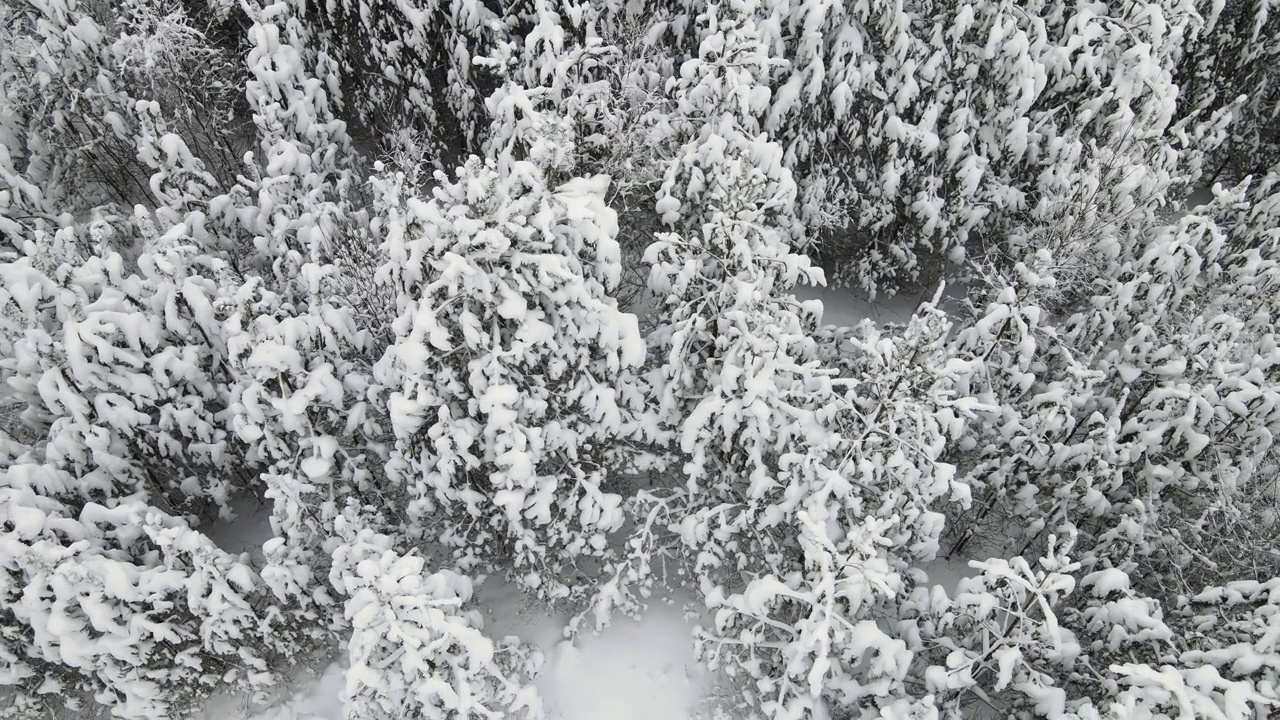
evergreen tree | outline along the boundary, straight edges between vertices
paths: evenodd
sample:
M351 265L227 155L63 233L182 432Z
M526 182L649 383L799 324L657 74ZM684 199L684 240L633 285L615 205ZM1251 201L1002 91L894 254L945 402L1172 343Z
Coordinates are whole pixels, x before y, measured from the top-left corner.
M492 6L473 0L434 0L411 3L395 0L347 0L309 3L304 0L290 0L290 14L305 24L308 41L303 48L309 63L332 62L342 78L340 93L335 85L329 90L332 97L368 127L389 138L403 130L429 138L432 159L439 167L478 147L487 125L482 103L489 90L482 69L472 66L476 56L487 56L502 38L500 14Z
M641 363L644 351L633 316L620 313L608 293L619 274L614 215L602 203L607 178L578 178L551 189L539 165L505 156L492 164L473 158L451 180L441 174L431 202L410 198L386 223L387 278L397 292L396 341L377 367L378 379L392 391L388 402L396 443L387 471L409 497L408 516L419 533L434 512L443 516L442 540L455 549L465 568L482 568L477 562L510 559L519 583L547 598L561 598L589 587L592 559L609 555L608 534L621 525L620 496L606 490L608 448L619 438L635 398L616 384L623 372Z
M663 234L650 249L651 289L662 301L663 324L653 337L663 363L654 372L659 427L669 427L677 440L684 481L671 527L716 623L698 638L702 653L714 666L748 673L751 703L766 716L801 717L868 703L912 702L904 686L911 657L901 640L877 627L872 614L902 590L909 561L933 557L943 518L933 507L958 489L947 482L954 469L938 461L945 438L956 435L969 408L951 403L949 373L937 371L946 325L936 311L924 310L902 337L884 337L867 325L855 334L857 371L843 380L814 361L819 349L809 337L819 319L819 306L799 303L790 292L798 282L821 283L822 275L789 245L803 231L795 216L796 187L778 145L749 134L769 95L758 79L770 63L749 16L712 9L705 18L717 31L705 35L699 61L685 63L676 99L690 126L701 129L685 145L662 185L658 208L679 232Z
M298 653L297 638L272 626L261 580L247 565L223 552L181 520L129 498L107 507L93 502L63 502L57 497L74 498L78 478L41 461L39 448L31 448L19 459L6 459L0 489L3 524L0 584L0 617L5 618L2 675L27 703L84 712L89 699L110 708L114 717L167 719L188 711L212 692L233 687L260 696L276 682L284 660Z
M345 696L346 717L356 720L406 717L447 718L536 716L541 707L535 691L518 679L540 663L540 656L528 652L512 637L496 643L484 634L478 611L464 609L472 594L471 583L464 577L446 570L426 575L422 557L397 553L391 546L391 538L341 519L336 526L344 541L335 549L331 583L346 597L345 614L353 629L348 648L350 665Z
M77 476L76 495L86 501L133 497L203 516L212 511L227 512L230 496L251 480L223 469L223 463L239 449L229 440L221 418L228 404L229 369L219 310L233 277L229 268L183 241L178 228L154 240L137 262L142 275L127 275L120 254L81 255L71 243L70 229L28 242L24 256L0 267L7 279L3 297L12 340L2 366L5 380L25 405L24 423L47 440L47 461Z
M1212 154L1209 184L1220 179L1238 181L1249 175L1262 176L1280 160L1280 136L1277 132L1275 120L1280 108L1280 79L1276 76L1280 61L1280 17L1269 2L1262 0L1227 3L1203 2L1198 4L1205 23L1202 30L1188 41L1176 70L1179 87L1178 108L1181 114L1227 109L1233 116L1221 147Z

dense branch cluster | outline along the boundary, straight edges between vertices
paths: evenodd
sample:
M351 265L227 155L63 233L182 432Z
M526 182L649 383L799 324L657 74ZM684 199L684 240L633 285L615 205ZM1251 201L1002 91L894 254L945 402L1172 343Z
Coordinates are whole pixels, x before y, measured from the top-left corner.
M0 717L182 718L219 691L270 703L297 668L344 647L350 719L540 717L536 649L487 634L472 597L478 578L503 574L530 597L571 611L570 634L643 611L649 598L682 585L708 618L690 642L730 686L725 711L760 718L1262 718L1280 712L1280 454L1280 14L1268 0L847 0L496 0L119 0L0 0ZM924 287L926 298L902 324L822 325L823 304L797 296L829 279L878 298ZM270 505L270 539L239 556L213 540L255 502ZM968 563L958 584L937 571Z

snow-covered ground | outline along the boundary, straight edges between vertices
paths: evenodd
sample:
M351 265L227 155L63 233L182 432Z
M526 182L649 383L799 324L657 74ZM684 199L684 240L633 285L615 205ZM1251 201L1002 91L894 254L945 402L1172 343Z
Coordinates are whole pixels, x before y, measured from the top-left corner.
M686 618L679 599L656 600L639 621L620 616L597 636L584 632L572 641L562 639L562 631L568 618L527 602L513 587L490 580L476 596L486 614L488 631L495 636L515 635L543 650L545 663L536 684L542 696L548 719L557 720L649 720L653 719L692 720L713 717L714 677L695 657L692 642L693 621Z
M231 522L216 522L202 529L213 542L224 551L238 555L248 553L252 564L257 567L261 566L263 544L274 536L270 522L272 509L270 501L241 496L233 499L230 504L237 517Z
M891 297L880 297L873 301L868 299L864 290L852 287L815 287L802 285L795 288L793 292L798 299L805 300L817 299L823 302L823 324L838 326L853 326L865 319L880 323L904 324L909 321L917 307L922 303L932 299L936 288L900 293ZM951 311L956 309L966 290L962 285L945 287L941 305L944 310Z

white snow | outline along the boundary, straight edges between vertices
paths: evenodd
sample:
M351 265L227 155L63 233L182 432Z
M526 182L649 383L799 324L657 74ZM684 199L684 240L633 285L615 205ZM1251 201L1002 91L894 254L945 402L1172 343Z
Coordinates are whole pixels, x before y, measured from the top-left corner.
M195 720L344 720L341 692L345 686L344 669L340 663L335 662L323 669L317 677L305 683L291 699L263 711L253 711L243 699L224 697L218 698L207 706L204 711L196 716Z
M931 300L935 289L931 288L910 292L901 292L891 297L880 297L871 302L862 290L852 287L818 287L799 285L792 291L799 300L820 300L823 304L822 324L843 327L851 327L868 318L879 324L889 323L904 324L909 321L919 304ZM967 290L962 284L945 288L941 305L944 309L950 311L958 308L958 300L964 297Z
M685 618L680 600L655 600L639 621L619 616L597 636L585 632L572 641L562 639L562 630L568 618L524 600L517 589L492 579L479 588L476 596L486 614L486 631L495 638L513 634L543 650L546 661L536 682L549 720L701 720L719 716L714 706L715 676L695 659L692 640L693 622Z
M237 555L248 553L254 565L260 568L263 557L262 545L274 536L270 521L273 506L270 501L244 496L231 499L229 505L237 517L231 522L217 521L201 529L218 547L229 553Z
M538 682L549 717L565 720L595 720L599 718L646 720L657 718L679 719L701 717L699 710L709 683L707 670L694 658L689 627L675 607L660 605L652 608L640 621L620 619L598 636L579 638L576 642L562 641L550 649L543 675Z
M954 558L940 557L930 561L919 564L919 568L928 574L928 584L939 586L952 596L956 594L961 581L975 575L976 571L969 566L966 558Z

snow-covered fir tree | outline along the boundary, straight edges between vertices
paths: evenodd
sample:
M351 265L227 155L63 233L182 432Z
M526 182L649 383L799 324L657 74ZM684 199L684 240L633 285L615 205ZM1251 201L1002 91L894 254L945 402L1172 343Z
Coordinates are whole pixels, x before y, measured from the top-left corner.
M137 261L140 274L129 274L119 253L77 252L71 227L28 241L22 257L3 266L8 356L1 367L7 384L25 405L23 421L45 438L47 461L76 475L74 494L87 501L132 497L203 517L227 511L229 498L252 477L222 468L230 456L241 452L227 432L220 416L227 408L230 379L226 346L218 307L226 301L233 273L228 267L177 236L181 226L162 237L142 238L151 247ZM143 210L141 224L151 225Z
M718 31L706 34L699 60L686 63L676 93L686 123L699 130L673 162L659 194L658 208L678 231L661 235L646 257L652 262L651 289L663 303L663 322L653 337L661 362L653 372L658 427L669 427L681 461L683 486L676 500L684 513L671 524L715 623L698 640L703 655L715 666L749 674L749 701L767 717L803 717L830 709L904 698L909 656L902 641L878 628L872 618L876 608L902 590L908 559L933 557L943 517L932 506L957 489L946 480L955 470L937 461L947 434L962 425L950 402L945 375L932 367L946 330L928 312L900 338L882 337L869 326L858 337L861 377L839 378L816 362L817 350L810 336L820 309L790 294L798 283L820 284L823 275L789 245L803 230L795 215L796 187L777 144L751 134L770 94L757 80L771 63L752 20L734 8L716 7L704 19Z
M619 278L615 218L603 201L607 177L574 178L557 187L546 184L559 152L534 148L528 161L504 152L495 162L472 158L451 178L439 173L431 201L409 197L385 219L386 280L395 290L399 314L395 324L396 340L378 365L378 378L391 392L387 401L396 441L387 472L400 483L409 503L404 509L419 534L437 514L444 524L437 534L469 569L509 560L518 582L548 599L578 594L590 586L592 563L609 555L609 534L622 525L621 497L609 488L610 450L622 437L637 398L619 381L644 360L644 347L633 316L621 312L608 294Z
M519 679L541 660L512 637L496 642L485 635L477 610L464 608L473 593L468 578L447 570L425 574L423 557L396 553L390 537L353 525L345 517L336 523L342 542L335 550L331 584L345 597L345 614L352 627L348 651L350 666L345 694L346 716L352 720L374 720L411 716L427 718L536 716L540 708L537 694Z
M161 718L178 716L195 709L202 698L231 686L262 695L276 683L299 646L297 636L273 625L270 600L260 577L241 560L222 551L185 522L137 500L125 499L110 506L72 500L78 478L43 460L40 446L5 459L0 495L3 521L3 578L0 583L5 629L3 649L5 683L17 696L20 705L39 712L89 712L92 701L107 707L115 718Z

